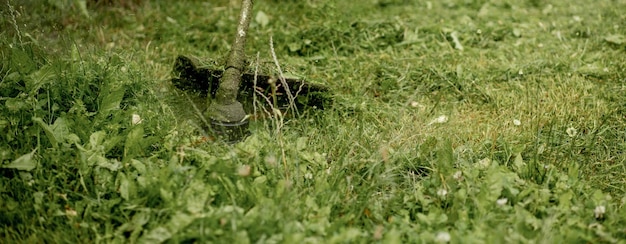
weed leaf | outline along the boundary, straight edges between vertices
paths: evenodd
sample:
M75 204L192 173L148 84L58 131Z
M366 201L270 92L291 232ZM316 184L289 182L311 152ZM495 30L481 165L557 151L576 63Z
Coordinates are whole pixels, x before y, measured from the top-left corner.
M142 141L144 134L144 130L142 126L135 126L137 127L133 128L127 136L126 141L124 147L125 155L125 159L127 158L129 159L140 153L141 153L142 147Z
M76 5L78 5L78 7L83 15L87 18L90 18L89 12L88 12L86 4L87 1L85 0L75 0Z
M186 202L188 212L195 214L203 212L208 198L211 192L209 188L200 180L192 181L192 182L189 188L187 188L183 194L183 198L179 200Z
M109 170L112 172L114 172L122 168L122 163L116 160L108 160L105 158L101 156L96 156L97 162L97 166L108 169Z
M139 174L145 174L147 172L145 164L138 160L134 159L133 158L130 162L131 165L136 169Z
M36 94L43 85L51 82L56 76L55 71L56 71L54 67L50 65L47 65L43 67L32 73L26 77L26 87L32 94Z
M192 223L195 219L194 217L184 213L180 211L173 216L167 225L169 232L173 234L178 233L187 228L188 225Z
M108 85L100 95L101 97L99 111L100 116L107 116L111 114L114 110L118 110L121 102L123 98L125 91L122 87L113 87L112 85Z
M269 17L262 11L258 11L256 17L255 16L255 21L262 27L264 27L268 25L269 23Z
M59 141L52 128L47 124L40 118L36 117L33 117L32 120L41 127L44 131L48 139L54 148L56 148L58 147L58 143Z
M37 165L37 162L33 157L37 149L37 148L31 152L27 154L21 156L10 163L10 164L1 166L4 168L7 168L21 170L30 171L34 169Z
M101 145L99 144L102 144L104 139L106 136L106 132L104 131L96 131L90 135L89 144L90 144L90 148L93 149L98 148L96 147Z
M153 229L146 235L142 236L142 237L139 241L139 243L162 243L171 238L173 234L164 227L158 227L154 229Z
M613 44L619 45L626 44L626 36L618 34L613 34L608 36L607 36L603 39L606 41Z
M51 126L52 132L57 141L61 140L65 140L65 139L70 137L70 132L65 119L63 117L59 117L61 118L56 119L53 125Z
M25 50L14 48L11 53L11 60L10 60L13 67L15 69L23 74L27 74L33 72L37 67L37 66L35 62Z
M119 192L122 198L127 201L130 199L131 195L131 188L132 188L131 184L132 184L123 172L119 172L117 176L119 179Z
M26 101L25 103L23 98L18 97L16 98L7 98L5 103L5 107L10 111L13 112L17 112L24 109L28 108Z
M525 168L525 164L522 157L521 153L517 153L517 155L515 157L513 164L513 168L519 173Z

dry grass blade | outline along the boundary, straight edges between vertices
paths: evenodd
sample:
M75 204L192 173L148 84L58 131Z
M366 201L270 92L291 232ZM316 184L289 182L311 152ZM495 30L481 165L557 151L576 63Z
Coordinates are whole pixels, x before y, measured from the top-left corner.
M297 108L295 105L295 98L293 94L292 94L289 86L285 78L280 65L278 61L277 56L274 49L273 41L273 37L270 36L270 50L274 63L279 74L279 79L281 83L285 90L289 100L289 107L296 116L299 115ZM300 92L302 87L304 83L301 83L301 85L296 96Z

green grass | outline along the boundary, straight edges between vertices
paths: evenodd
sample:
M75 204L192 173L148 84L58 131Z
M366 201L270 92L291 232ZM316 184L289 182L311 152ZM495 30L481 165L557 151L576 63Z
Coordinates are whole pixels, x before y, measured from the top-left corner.
M8 242L100 242L367 243L371 242L394 243L625 243L626 237L626 30L625 0L529 1L438 1L372 0L353 5L348 1L257 1L247 47L251 71L257 64L266 72L276 72L269 46L271 36L283 71L329 87L334 101L331 109L300 109L301 116L284 120L268 118L251 122L251 137L235 145L204 141L191 102L170 84L173 61L180 54L199 57L205 64L220 68L229 50L238 16L237 1L157 1L108 6L87 5L87 14L76 5L55 4L63 1L8 1L0 9L0 78L0 238ZM143 122L133 123L131 117L139 115Z

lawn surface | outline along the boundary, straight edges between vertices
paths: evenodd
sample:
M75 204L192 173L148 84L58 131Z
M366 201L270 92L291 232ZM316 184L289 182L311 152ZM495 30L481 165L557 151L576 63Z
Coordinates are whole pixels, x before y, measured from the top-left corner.
M0 27L0 238L6 242L49 243L134 242L297 243L626 243L626 8L626 0L485 1L457 0L434 1L384 0L344 1L320 0L256 0L247 48L248 70L278 75L273 52L283 74L328 87L333 106L321 108L309 107L278 113L268 108L273 97L256 96L249 105L251 137L234 145L212 140L211 132L204 129L201 115L207 100L195 94L178 90L171 85L173 63L178 54L197 57L204 67L222 69L236 28L240 1L121 1L111 4L76 1L8 1L0 3Z

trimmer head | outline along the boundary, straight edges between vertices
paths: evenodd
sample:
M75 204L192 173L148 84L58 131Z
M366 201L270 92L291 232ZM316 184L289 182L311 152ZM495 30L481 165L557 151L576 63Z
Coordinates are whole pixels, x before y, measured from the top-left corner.
M173 71L175 77L171 80L175 87L184 91L189 91L199 94L204 97L209 96L214 97L224 70L204 68L198 67L197 62L190 58L185 56L178 56L175 62ZM317 84L310 83L300 79L294 79L286 78L285 80L293 97L295 98L295 105L300 109L313 108L324 109L332 105L332 98L330 95L330 91L327 87ZM276 83L276 92L278 107L288 107L289 101L286 90L277 79L276 77L264 74L257 74L256 88L254 85L255 73L244 73L242 79L240 86L238 99L243 103L251 103L255 89L261 92L268 97L272 97L272 87L269 80L273 79Z

